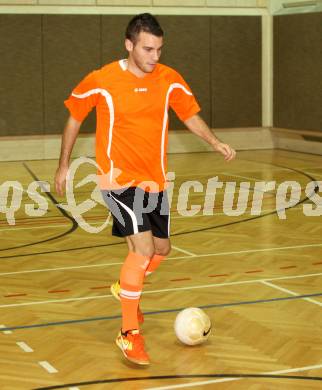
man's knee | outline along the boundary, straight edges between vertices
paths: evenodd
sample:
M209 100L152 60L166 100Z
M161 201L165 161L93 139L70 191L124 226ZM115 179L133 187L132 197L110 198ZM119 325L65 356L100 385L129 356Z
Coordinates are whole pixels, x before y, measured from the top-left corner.
M134 243L133 244L133 251L138 254L142 256L149 257L150 259L154 256L155 252L155 248L153 242L149 243L142 241L143 242L137 241Z
M162 256L168 256L171 251L171 246L170 242L166 244L159 247L155 249L155 254Z
M154 256L155 252L155 246L153 241L151 232L142 232L144 233L139 233L131 236L127 239L129 246L129 250L142 256L149 257L150 259Z

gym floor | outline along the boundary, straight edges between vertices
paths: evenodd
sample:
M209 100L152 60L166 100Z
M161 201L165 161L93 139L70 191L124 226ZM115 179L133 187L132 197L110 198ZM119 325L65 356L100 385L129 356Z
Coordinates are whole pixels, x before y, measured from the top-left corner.
M14 190L10 192L7 204L15 205L10 226L2 209L0 225L1 237L0 263L1 357L0 380L2 390L39 389L166 389L190 387L200 389L278 389L289 390L321 388L322 366L322 232L321 217L304 215L304 206L314 205L304 190L309 182L322 180L322 156L281 150L239 151L236 160L228 164L216 153L169 154L169 170L176 174L171 213L172 251L156 273L147 278L141 304L145 317L143 331L152 363L148 368L138 368L125 362L114 341L120 326L120 304L110 295L109 286L118 278L120 267L127 253L125 242L110 235L111 223L98 234L90 234L78 225L71 212L57 207L57 203L66 203L66 199L58 197L54 191L53 180L57 160L17 162L1 162L1 184L9 178L22 184L23 196L10 199ZM186 347L176 340L173 325L177 313L185 307L202 307L212 320L213 330L209 340L202 346ZM100 201L94 182L75 187L76 204L92 198L94 206L83 215L84 222L98 229L106 220L109 212ZM214 214L209 205L191 217L183 215L184 196L189 194L188 205L205 205L207 180L216 177L225 184L217 191ZM250 192L241 215L227 215L223 200L234 189L232 182L237 182L236 191L247 187L246 182L250 182ZM34 180L49 181L51 193L42 194L46 200L39 208L44 211L42 216L29 216L25 206L34 203L29 185ZM288 195L289 207L285 212L286 219L279 218L281 195L275 190L284 181L298 182L300 186L299 200L293 207ZM254 186L257 181L276 181L276 188L264 193L261 213L256 215L250 211L256 191ZM201 182L202 192L182 190L181 183L188 180ZM96 169L87 163L76 174L78 182ZM4 191L1 196L4 205Z

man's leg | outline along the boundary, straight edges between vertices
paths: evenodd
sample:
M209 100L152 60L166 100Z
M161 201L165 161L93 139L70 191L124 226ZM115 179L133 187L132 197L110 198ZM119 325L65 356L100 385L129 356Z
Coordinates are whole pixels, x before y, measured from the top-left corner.
M147 231L125 237L129 247L129 253L121 269L120 278L120 296L122 311L122 327L120 332L116 339L116 343L122 351L125 357L132 362L143 365L149 364L149 357L145 351L143 338L139 331L138 310L139 302L143 286L143 282L147 266L154 254L154 244L151 231Z
M155 253L150 262L145 274L147 276L154 272L159 266L163 259L169 254L171 250L171 246L170 239L168 238L160 238L153 236L153 240L155 249Z
M134 207L133 207L137 189L133 187L120 191L102 191L103 197L113 215L113 225L112 234L117 236L124 237L128 244L129 251L121 270L120 277L120 282L114 283L111 287L111 292L115 297L120 299L122 308L122 327L116 339L116 343L127 359L138 364L149 364L149 357L145 351L143 338L139 331L138 315L137 311L142 290L145 273L150 261L154 254L154 244L151 231L150 222L144 213L143 218L142 224Z
M145 276L147 276L156 270L165 256L169 254L171 247L170 240L168 239L161 239L153 236L153 241L155 249L155 253L153 257L151 259L147 268L145 272ZM137 315L138 323L141 324L144 322L144 316L140 308L140 304L139 303L137 311ZM128 245L130 253L134 251L134 247L130 239L127 239L127 240Z
M170 235L170 208L166 191L158 193L158 201L155 209L150 213L148 215L151 226L152 233L155 250L155 253L151 260L146 272L146 276L150 274L156 270L159 266L163 259L170 253L171 249L171 245L169 237Z
M139 325L137 315L138 307L141 294L143 287L143 282L146 270L149 264L151 259L154 255L154 244L151 231L148 231L128 236L126 237L129 247L129 253L121 269L120 278L120 294L122 309L122 331L125 332L134 329L139 329Z
M120 296L121 287L120 286L120 278L119 280L112 284L110 288L110 290L113 295L117 300L121 301ZM144 318L143 314L140 309L140 305L139 307L138 305L137 314L138 323L141 324L144 322ZM125 240L128 246L129 252L129 253L133 253L134 251L134 247L132 243L129 239L125 238Z
M121 270L120 284L121 290L120 294L122 306L122 331L124 332L131 329L139 329L139 322L143 322L143 316L139 308L139 302L143 286L144 276L149 275L157 269L161 262L169 253L171 249L170 239L163 239L152 236L151 232L149 231L125 237L126 239L129 250L129 255ZM149 259L149 263L142 276L140 269L140 284L136 286L129 286L129 280L127 274L131 268L133 271L133 258L136 262L135 257L139 258L139 262L142 260ZM127 287L132 290L133 294L126 290ZM135 294L138 298L135 300ZM128 298L132 295L131 299Z

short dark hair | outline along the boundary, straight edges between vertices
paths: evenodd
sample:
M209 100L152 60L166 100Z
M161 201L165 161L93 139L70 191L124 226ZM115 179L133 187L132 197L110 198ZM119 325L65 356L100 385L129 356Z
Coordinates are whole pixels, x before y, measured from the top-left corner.
M139 14L132 18L129 23L126 30L125 37L130 40L134 43L137 41L137 37L140 32L146 32L154 35L159 37L163 37L164 33L159 23L155 17L149 13L142 13L144 14Z

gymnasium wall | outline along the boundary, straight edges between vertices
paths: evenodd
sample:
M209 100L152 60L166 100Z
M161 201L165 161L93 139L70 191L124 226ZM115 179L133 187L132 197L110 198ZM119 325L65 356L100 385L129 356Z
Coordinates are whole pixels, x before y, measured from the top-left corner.
M317 130L322 131L322 12L317 13L306 13L287 15L274 16L274 127L291 129Z
M82 15L0 14L0 136L56 134L61 132L67 117L67 112L63 105L63 100L67 97L71 90L88 72L109 62L126 56L123 40L124 29L131 15ZM211 127L229 128L240 127L261 127L261 16L190 16L160 15L159 19L166 33L164 50L161 61L179 70L190 85L202 107L202 115ZM82 132L94 132L94 115L91 115L82 126ZM179 129L184 127L172 114L170 124L170 129Z

